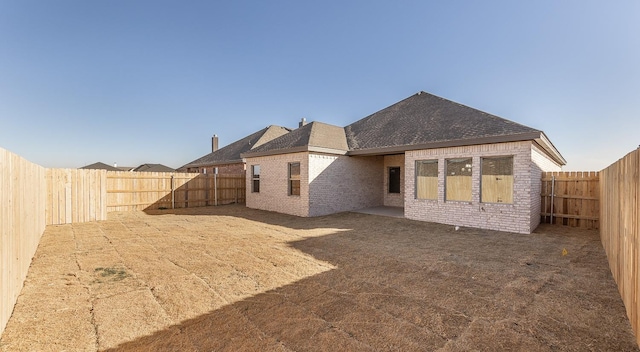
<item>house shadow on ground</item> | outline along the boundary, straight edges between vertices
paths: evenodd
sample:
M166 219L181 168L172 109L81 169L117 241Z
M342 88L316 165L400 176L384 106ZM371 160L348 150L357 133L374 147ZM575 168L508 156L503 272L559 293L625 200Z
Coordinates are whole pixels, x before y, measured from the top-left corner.
M336 268L223 307L153 334L123 344L109 351L169 350L192 351L370 351L393 350L411 351L450 350L522 350L531 351L572 350L609 350L632 351L638 349L597 233L543 225L532 236L464 228L457 231L451 226L391 218L380 221L372 215L345 213L315 218L302 218L247 209L239 206L146 212L153 215L188 214L196 216L235 216L294 229L310 229L322 227L339 227L344 230L331 235L309 238L289 243L294 248L334 265Z

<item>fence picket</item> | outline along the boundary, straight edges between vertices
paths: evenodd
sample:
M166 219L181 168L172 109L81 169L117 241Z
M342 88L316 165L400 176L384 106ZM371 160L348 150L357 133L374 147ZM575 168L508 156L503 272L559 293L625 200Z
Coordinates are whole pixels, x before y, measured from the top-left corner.
M543 172L541 181L542 183L541 188L542 192L541 197L541 222L591 229L599 229L599 172Z

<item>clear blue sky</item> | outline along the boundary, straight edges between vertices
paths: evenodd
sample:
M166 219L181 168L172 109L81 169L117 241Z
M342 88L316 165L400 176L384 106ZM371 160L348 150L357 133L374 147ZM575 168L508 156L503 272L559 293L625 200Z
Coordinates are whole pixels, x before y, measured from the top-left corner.
M0 0L0 146L46 167L78 167L98 161L134 166L144 163L161 163L176 168L210 152L210 137L218 133L221 147L271 124L296 127L300 118L344 126L422 90L544 131L568 161L565 170L601 170L640 145L640 1L157 1L58 1Z

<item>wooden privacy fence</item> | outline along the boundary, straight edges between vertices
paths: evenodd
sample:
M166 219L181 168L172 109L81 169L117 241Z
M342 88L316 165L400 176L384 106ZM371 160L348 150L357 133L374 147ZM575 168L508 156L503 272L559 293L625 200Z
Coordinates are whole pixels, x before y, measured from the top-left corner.
M228 204L245 202L246 190L245 175L224 175L189 173L148 173L114 172L108 171L107 176L107 211L122 211L181 208Z
M601 172L600 176L601 188L600 192L601 206L601 227L600 234L602 243L607 256L612 274L616 282L638 342L640 345L640 220L640 148L630 153Z
M1 335L12 313L13 308L26 278L29 267L45 228L45 196L46 192L45 169L1 148L0 149L0 291L0 335Z
M195 173L120 172L97 170L71 169L46 169L46 204L45 217L47 225L107 220L107 212L194 207L245 202L245 175L207 175Z
M73 223L103 220L107 220L106 170L72 169L46 169L47 192L45 217L47 225Z
M542 176L541 195L541 222L591 229L598 229L600 225L599 222L600 213L599 172L543 172Z
M46 169L0 148L0 254L0 336L6 326L24 282L30 264L46 225L106 220L108 211L122 211L203 206L245 202L245 175L212 175L177 173L151 173L109 172L102 170L68 169Z

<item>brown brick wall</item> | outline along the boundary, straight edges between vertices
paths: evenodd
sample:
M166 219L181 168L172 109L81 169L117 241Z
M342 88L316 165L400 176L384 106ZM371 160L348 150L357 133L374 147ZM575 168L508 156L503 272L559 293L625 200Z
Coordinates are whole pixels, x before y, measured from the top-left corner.
M407 151L405 159L405 180L406 184L405 217L417 220L431 221L439 223L521 233L531 233L538 224L532 219L540 217L540 174L534 166L540 169L547 169L553 166L544 155L536 155L535 158L543 158L536 162L532 161L532 141L519 142L413 151ZM491 156L510 156L514 156L514 199L513 204L480 203L481 158ZM445 158L472 157L472 202L445 201ZM415 199L415 160L437 159L439 171L438 182L438 200Z

